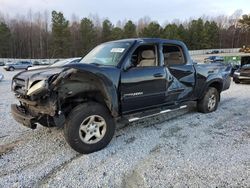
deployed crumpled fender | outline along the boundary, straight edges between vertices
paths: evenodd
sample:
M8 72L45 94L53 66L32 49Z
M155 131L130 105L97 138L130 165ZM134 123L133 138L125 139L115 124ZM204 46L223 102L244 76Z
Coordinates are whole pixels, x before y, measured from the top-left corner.
M53 90L58 92L58 97L63 101L67 100L68 98L83 97L86 93L91 92L99 92L103 98L107 107L110 111L113 117L119 116L119 107L117 91L120 75L120 70L115 67L105 66L100 66L89 64L74 64L65 66L65 68L69 68L58 75L58 77L53 81L51 85Z

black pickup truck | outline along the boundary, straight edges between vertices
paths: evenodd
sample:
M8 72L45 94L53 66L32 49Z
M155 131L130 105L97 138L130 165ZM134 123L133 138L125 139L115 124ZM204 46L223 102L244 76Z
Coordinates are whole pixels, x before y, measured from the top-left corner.
M131 122L146 117L167 112L173 109L184 108L187 101L197 101L197 108L199 112L208 113L216 110L220 99L220 93L229 88L231 80L229 76L231 69L223 65L207 64L197 64L192 61L189 55L188 50L184 43L175 40L153 39L148 38L146 39L130 39L108 42L100 45L95 48L78 63L67 65L63 67L47 68L22 72L14 76L12 83L12 89L20 103L19 105L12 104L11 109L14 119L18 122L26 126L35 129L38 123L47 127L54 127L52 126L64 127L64 134L67 141L72 148L81 153L90 153L104 148L111 140L114 134L116 121L124 120Z

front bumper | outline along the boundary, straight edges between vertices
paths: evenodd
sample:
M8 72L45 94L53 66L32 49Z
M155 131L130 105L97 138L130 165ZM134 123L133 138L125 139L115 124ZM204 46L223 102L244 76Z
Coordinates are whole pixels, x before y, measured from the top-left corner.
M18 106L15 104L11 104L11 112L14 119L19 123L20 123L25 126L32 129L35 129L37 125L36 126L35 120L37 120L33 117L27 112L26 113L24 109L21 108L23 107Z

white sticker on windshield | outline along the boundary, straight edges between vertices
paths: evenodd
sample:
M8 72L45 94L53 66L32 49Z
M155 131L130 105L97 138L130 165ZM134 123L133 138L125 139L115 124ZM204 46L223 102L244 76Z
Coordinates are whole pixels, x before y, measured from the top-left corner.
M118 53L122 53L125 49L126 48L113 48L112 47L111 52Z

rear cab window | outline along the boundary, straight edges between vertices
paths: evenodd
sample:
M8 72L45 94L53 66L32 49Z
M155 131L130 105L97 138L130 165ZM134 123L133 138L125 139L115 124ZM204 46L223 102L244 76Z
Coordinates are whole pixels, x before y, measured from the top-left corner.
M184 55L183 50L180 46L172 44L163 44L162 51L163 51L164 61L164 65L168 66L177 65L184 65L186 64L186 60Z

